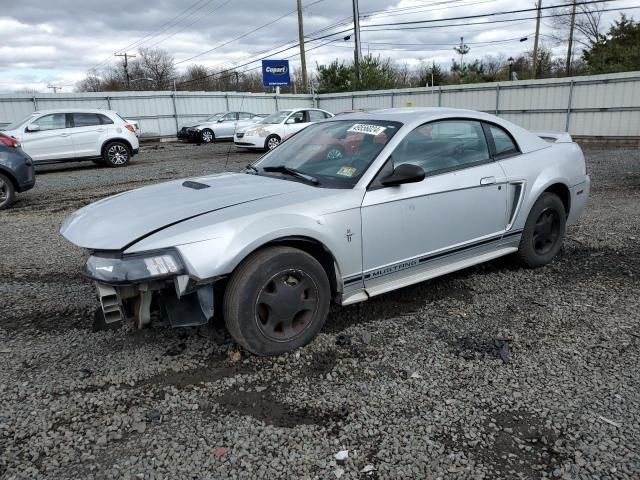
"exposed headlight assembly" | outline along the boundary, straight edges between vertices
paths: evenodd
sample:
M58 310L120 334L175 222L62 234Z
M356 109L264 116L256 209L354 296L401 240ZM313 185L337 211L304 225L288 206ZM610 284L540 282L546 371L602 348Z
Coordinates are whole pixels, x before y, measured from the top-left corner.
M166 250L140 254L119 256L101 255L91 255L85 265L84 272L88 277L97 281L109 284L126 284L172 277L184 273L185 268L177 253L171 250Z

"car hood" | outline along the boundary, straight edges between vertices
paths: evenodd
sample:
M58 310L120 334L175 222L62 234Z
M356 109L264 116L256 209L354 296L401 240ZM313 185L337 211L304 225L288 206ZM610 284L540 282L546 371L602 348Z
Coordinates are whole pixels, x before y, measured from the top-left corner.
M222 174L167 182L138 189L112 196L89 205L77 211L65 220L60 231L63 236L76 245L91 250L123 250L140 240L165 228L208 213L238 205L254 202L303 190L316 189L305 184L255 175L226 173Z

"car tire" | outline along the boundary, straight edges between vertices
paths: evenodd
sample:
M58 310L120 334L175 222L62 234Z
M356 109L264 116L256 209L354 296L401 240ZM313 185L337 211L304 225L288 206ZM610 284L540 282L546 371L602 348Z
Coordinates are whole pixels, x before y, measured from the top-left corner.
M265 150L269 151L274 149L278 147L279 146L281 142L281 138L277 135L271 135L266 138L265 143Z
M10 207L14 203L15 199L15 187L12 181L6 176L0 173L0 211Z
M566 230L566 211L562 200L554 193L544 192L536 202L530 212L525 225L517 254L520 261L525 267L536 268L550 263L560 250Z
M119 141L113 141L106 144L103 150L103 162L108 166L114 168L125 166L128 164L131 158L131 152L128 145Z
M329 311L331 290L327 275L321 264L312 256L300 250L289 247L269 247L255 253L242 262L233 273L225 292L223 305L225 322L229 332L236 342L253 354L264 356L281 354L306 345L316 336L323 326Z
M215 136L214 132L210 129L203 129L200 135L202 143L208 144L209 143L214 143L215 141Z

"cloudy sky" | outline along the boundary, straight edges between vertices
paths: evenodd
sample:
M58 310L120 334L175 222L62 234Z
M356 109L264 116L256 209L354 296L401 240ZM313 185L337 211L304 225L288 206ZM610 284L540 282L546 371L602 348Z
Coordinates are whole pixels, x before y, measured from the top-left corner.
M175 57L179 71L194 63L220 68L239 66L273 52L272 58L291 57L292 67L299 63L298 49L294 48L275 54L278 50L297 45L296 0L150 0L142 1L120 0L30 0L12 1L4 0L0 13L0 93L31 89L46 92L48 85L58 85L68 92L91 70L119 61L113 53L135 53L139 47L163 47ZM427 24L392 26L387 24L475 15L532 8L536 0L360 0L363 51L389 56L400 62L435 61L448 67L455 54L452 49L462 36L471 49L467 59L490 55L507 57L533 47L534 12L434 22ZM347 60L353 56L353 43L342 38L349 33L335 33L349 28L352 9L350 0L303 0L309 67L338 58ZM619 9L640 19L640 0L615 0L606 3L606 9ZM561 56L566 48L543 35L542 42ZM553 34L551 18L542 19L542 34ZM603 15L605 30L620 11L610 11ZM543 0L543 6L565 4L570 0ZM253 63L238 68L242 71L260 65ZM430 28L406 29L417 26ZM312 40L334 34L321 40Z

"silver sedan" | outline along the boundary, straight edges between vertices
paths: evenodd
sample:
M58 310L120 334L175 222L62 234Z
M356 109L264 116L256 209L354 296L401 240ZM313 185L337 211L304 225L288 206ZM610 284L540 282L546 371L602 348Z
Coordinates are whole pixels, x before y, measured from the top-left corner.
M237 131L264 119L255 113L243 112L221 112L213 115L194 125L182 127L177 133L178 139L204 143L212 143L217 140L232 139Z
M200 325L221 313L234 340L255 354L268 355L289 351L310 342L323 326L332 302L346 306L390 291L509 254L526 267L540 267L550 262L559 253L567 225L577 222L589 195L590 183L581 149L566 135L544 134L544 138L495 116L474 111L434 108L430 109L399 109L352 113L310 125L241 173L226 173L163 183L111 197L79 210L66 220L61 231L68 240L90 252L85 268L86 275L97 283L104 324L131 320L141 328L150 323L156 306L173 326Z

